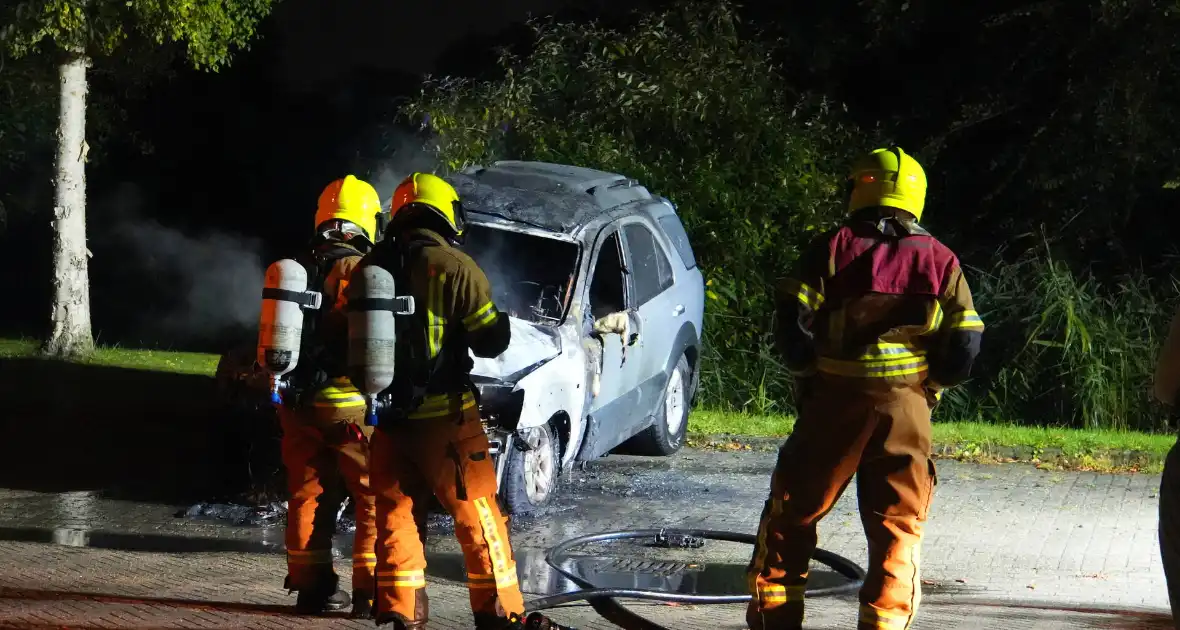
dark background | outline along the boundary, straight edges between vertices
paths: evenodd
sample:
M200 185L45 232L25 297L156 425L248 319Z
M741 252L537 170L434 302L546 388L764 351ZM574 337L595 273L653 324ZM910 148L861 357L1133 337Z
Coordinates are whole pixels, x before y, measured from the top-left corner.
M409 164L421 165L412 153L415 129L395 125L398 100L416 93L424 73L481 76L496 69L497 46L525 46L529 14L559 14L563 19L621 21L633 11L672 3L553 0L450 1L445 3L362 0L286 0L263 22L259 39L220 73L200 73L178 62L171 77L153 83L146 97L122 102L128 116L124 133L102 146L88 170L93 320L99 342L215 350L252 335L263 265L296 250L309 235L317 196L328 182L349 172L371 179L385 198ZM952 134L931 177L930 225L971 263L1007 244L995 235L1027 233L1028 207L975 206L1004 177L994 169L997 158L1016 150L1088 70L1083 55L1076 64L1043 64L1027 50L1041 50L1047 60L1092 30L1094 2L1060 4L1050 33L1007 31L997 37L982 25L985 16L1026 3L1007 0L982 6L915 1L907 12L870 16L863 2L744 3L743 14L754 27L789 38L782 59L793 88L819 90L847 104L851 118L865 129L877 129L883 120L902 147L923 143L952 124L960 101L1006 88L1016 100L1011 112ZM51 151L0 185L18 193L24 213L10 212L0 249L0 288L11 297L0 311L0 330L38 337L48 321L48 210L53 203ZM1158 163L1132 205L1102 208L1111 219L1096 222L1077 240L1071 261L1097 261L1112 274L1138 269L1146 258L1149 273L1167 275L1174 240L1176 193L1160 189ZM1079 54L1117 55L1120 47L1099 42L1075 47ZM1096 143L1085 148L1096 162L1119 148ZM1028 48L1035 37L1047 37L1042 48ZM96 77L91 91L110 89ZM946 178L948 158L958 179ZM1046 213L1050 230L1056 215Z

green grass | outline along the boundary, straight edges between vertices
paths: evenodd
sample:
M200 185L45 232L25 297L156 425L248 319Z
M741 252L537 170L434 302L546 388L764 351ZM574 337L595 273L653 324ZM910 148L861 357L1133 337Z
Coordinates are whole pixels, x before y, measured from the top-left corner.
M974 461L1018 460L1022 459L1052 466L1105 471L1126 470L1157 471L1164 457L1177 439L1173 434L1151 434L1131 431L1048 428L972 422L936 422L933 435L936 448L942 455ZM184 374L213 375L219 358L215 355L106 346L80 362L88 364ZM787 415L759 415L699 409L693 412L690 422L691 442L699 442L704 436L731 436L736 444L744 437L782 438L790 434L795 418ZM0 359L37 357L37 341L0 339ZM1023 454L1014 454L1012 450L1021 450Z
M1152 434L1128 431L1051 428L969 422L936 422L933 426L933 438L937 450L945 456L974 461L1023 460L1068 468L1109 471L1124 470L1158 471L1164 457L1176 441L1176 436L1171 434ZM697 410L691 415L690 430L697 441L706 436L786 437L793 429L794 417L782 415L764 416L703 410Z
M79 362L87 364L174 373L212 376L215 372L219 356L209 354L115 347L98 348L93 355ZM27 340L0 339L0 359L9 358L31 358L37 356L38 342Z

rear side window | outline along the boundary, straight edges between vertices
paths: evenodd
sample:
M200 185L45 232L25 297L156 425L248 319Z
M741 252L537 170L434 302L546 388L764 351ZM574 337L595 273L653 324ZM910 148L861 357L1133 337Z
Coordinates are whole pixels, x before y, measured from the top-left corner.
M673 280L669 262L663 251L658 245L652 232L642 224L632 223L624 227L627 245L631 254L636 301L637 305L642 305L672 286Z
M663 215L657 220L677 251L686 268L691 269L696 266L696 261L689 240L688 236L682 224L677 215L673 214Z

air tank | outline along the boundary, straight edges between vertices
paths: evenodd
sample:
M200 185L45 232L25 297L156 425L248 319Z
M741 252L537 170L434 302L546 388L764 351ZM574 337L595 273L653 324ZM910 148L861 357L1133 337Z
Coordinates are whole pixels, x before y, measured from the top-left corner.
M395 350L396 338L395 317L412 314L414 310L413 297L397 297L395 282L391 274L377 265L367 265L354 271L351 281L349 300L349 372L352 383L369 401L366 424L375 425L377 409L376 396L392 384L395 374Z
M283 259L275 262L268 267L265 277L256 361L272 375L272 401L278 403L281 378L298 366L304 317L303 308L319 308L319 294L307 292L307 273L303 265L293 259Z

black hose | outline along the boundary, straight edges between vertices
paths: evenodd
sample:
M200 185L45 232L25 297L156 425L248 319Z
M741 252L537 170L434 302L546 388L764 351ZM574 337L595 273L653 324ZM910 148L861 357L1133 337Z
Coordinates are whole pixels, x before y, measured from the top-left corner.
M550 596L531 601L526 607L529 612L553 608L560 605L578 601L586 601L605 619L626 630L669 630L631 612L617 602L615 598L623 598L693 604L723 604L744 603L751 599L750 594L716 595L682 594L638 589L610 588L597 588L593 583L564 569L561 564L572 548L593 543L632 539L652 539L658 536L676 536L750 544L756 544L756 536L742 533L710 530L680 529L649 529L599 533L568 539L549 549L546 554L546 562L561 574L584 589ZM830 551L817 548L811 558L829 567L851 581L841 585L804 591L806 597L822 597L857 592L863 584L866 571L850 560Z

